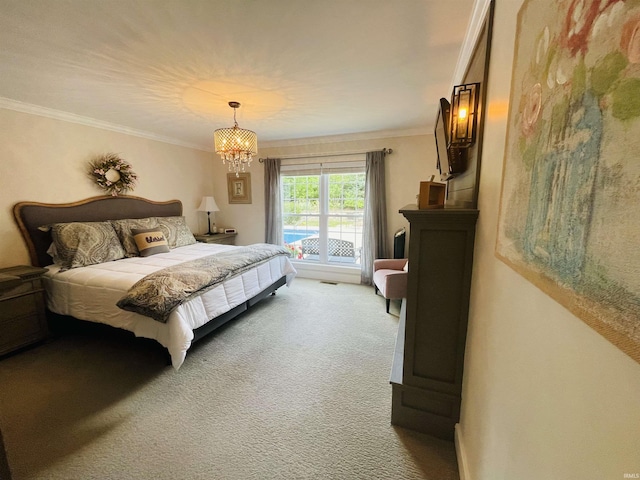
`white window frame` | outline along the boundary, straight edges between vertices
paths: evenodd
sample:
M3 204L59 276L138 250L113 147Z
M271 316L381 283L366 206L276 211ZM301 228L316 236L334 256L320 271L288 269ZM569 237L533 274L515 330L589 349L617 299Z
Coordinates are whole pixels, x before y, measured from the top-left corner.
M327 249L327 241L329 233L328 220L332 215L329 211L329 173L365 173L365 155L357 155L347 159L342 157L329 159L323 158L321 163L317 157L291 162L283 161L280 173L281 177L292 176L319 175L319 223L319 257L317 261L293 259L300 275L309 278L327 278L327 274L339 277L339 281L346 281L352 283L360 283L360 263L350 264L329 261ZM283 227L285 216L283 213Z

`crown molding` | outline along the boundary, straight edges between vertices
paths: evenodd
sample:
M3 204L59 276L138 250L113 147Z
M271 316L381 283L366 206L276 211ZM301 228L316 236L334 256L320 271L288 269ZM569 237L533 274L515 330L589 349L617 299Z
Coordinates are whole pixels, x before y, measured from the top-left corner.
M397 130L388 130L356 133L325 136L310 137L291 139L286 139L260 142L260 147L265 148L270 148L292 146L309 145L327 143L333 143L353 141L372 140L377 139L399 137L424 135L432 133L426 128L420 128Z
M466 73L469 63L485 21L490 4L494 0L475 0L473 8L463 43L460 52L450 87L449 91L453 91L454 86L461 83Z
M29 114L36 115L91 127L122 133L128 135L152 140L184 147L207 152L212 152L212 148L206 148L201 145L186 142L170 137L159 135L153 133L130 128L115 124L67 112L48 108L35 105L3 97L0 97L0 108L3 108Z
M3 97L0 97L0 108L36 115L82 125L116 132L147 139L207 152L213 152L212 148L179 140L145 131L138 130L80 115L39 106ZM258 142L260 147L267 148L341 142L369 140L398 137L425 135L432 133L426 127L400 130L387 130L346 134L265 141Z

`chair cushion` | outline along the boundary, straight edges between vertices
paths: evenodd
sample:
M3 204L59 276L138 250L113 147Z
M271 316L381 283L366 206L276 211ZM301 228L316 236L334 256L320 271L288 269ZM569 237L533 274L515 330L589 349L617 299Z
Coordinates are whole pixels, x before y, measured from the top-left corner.
M381 269L374 272L373 281L380 292L386 299L400 299L406 297L407 285L407 272L400 270Z
M381 269L385 269L396 270L401 271L406 264L408 259L375 259L374 262L374 271Z

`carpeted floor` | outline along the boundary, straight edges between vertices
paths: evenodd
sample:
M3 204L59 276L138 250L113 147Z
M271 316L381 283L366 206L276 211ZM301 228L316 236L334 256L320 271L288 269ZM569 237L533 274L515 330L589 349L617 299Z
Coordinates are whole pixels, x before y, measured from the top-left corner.
M458 479L454 444L390 425L391 388L388 382L398 317L386 314L383 297L375 296L371 287L343 284L335 285L297 278L290 288L282 287L275 296L265 299L252 310L193 346L179 372L167 365L164 351L155 342L132 338L110 329L67 335L0 361L0 421L14 479L177 479L265 480L270 479Z

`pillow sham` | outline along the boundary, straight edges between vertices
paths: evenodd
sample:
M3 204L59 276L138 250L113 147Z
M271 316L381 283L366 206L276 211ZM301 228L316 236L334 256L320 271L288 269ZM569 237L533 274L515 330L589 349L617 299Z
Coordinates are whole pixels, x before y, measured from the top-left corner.
M133 219L110 220L124 249L126 257L134 257L140 254L132 234L132 229L158 228L158 223L154 217L147 217L149 218Z
M155 217L158 223L165 233L170 248L174 248L188 245L195 244L196 240L189 228L186 224L185 217L181 216L175 216L173 217Z
M54 264L59 266L61 265L61 261L57 253L56 246L55 248L55 243L52 242L46 252L50 257L51 255ZM50 231L50 227L49 227L47 231Z
M135 228L131 229L132 235L140 254L140 256L145 257L160 253L166 253L170 251L168 243L162 230L159 226L158 228L153 228L139 229Z
M51 226L52 239L55 250L54 263L61 265L61 271L120 259L126 255L111 223L107 222L76 222L55 224Z

